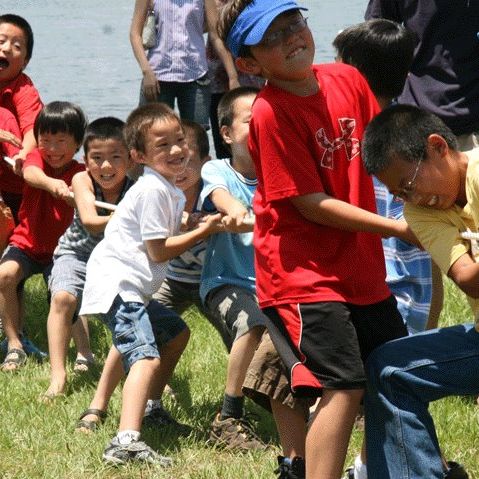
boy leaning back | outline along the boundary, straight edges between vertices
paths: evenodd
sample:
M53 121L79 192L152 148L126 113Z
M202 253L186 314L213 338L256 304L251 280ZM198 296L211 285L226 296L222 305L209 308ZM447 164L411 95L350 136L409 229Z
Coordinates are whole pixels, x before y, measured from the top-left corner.
M210 216L193 231L178 235L185 199L180 189L175 186L176 178L186 169L189 153L183 128L174 112L164 104L156 103L135 109L128 117L125 129L126 141L133 160L144 165L144 173L126 194L105 230L105 237L94 250L88 262L86 281L80 314L100 314L112 333L113 343L122 356L124 370L128 375L123 388L122 407L119 431L104 451L104 461L121 464L131 461L145 461L167 466L171 460L161 456L140 440L140 429L149 393L156 375L169 378L189 339L189 329L179 316L152 298L165 277L168 260L178 255L219 228L220 215Z
M298 395L304 392L323 395L309 427L306 442L306 478L336 479L340 477L352 427L366 382L362 361L378 344L408 334L385 282L385 268L380 236L398 235L411 241L412 237L406 224L376 215L373 187L361 163L360 143L365 126L379 110L377 103L362 76L352 67L341 64L312 66L314 41L300 8L294 1L242 0L229 2L222 12L219 26L221 35L236 58L236 63L240 70L267 78L267 86L260 92L254 105L250 129L250 150L257 170L258 184L254 205L256 217L254 244L257 288L260 304L271 320L270 331L290 369L291 385ZM286 352L285 341L295 353L294 361Z
M438 479L450 477L463 477L444 470L433 420L428 410L429 402L453 395L479 395L479 267L477 254L468 240L461 238L461 233L471 231L477 235L479 231L479 147L463 152L459 151L457 139L449 128L436 116L412 106L396 105L384 111L368 125L363 146L363 155L366 169L388 187L389 191L405 201L404 216L423 246L444 273L466 294L475 319L475 325L471 323L433 330L389 343L377 349L368 360L368 387L372 392L366 396L365 408L374 412L366 422L368 473L369 479L395 479L399 477Z

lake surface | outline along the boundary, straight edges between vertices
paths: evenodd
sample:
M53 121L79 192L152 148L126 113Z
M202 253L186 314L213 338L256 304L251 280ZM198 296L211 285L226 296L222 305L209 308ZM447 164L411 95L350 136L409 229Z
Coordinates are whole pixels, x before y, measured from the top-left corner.
M34 31L35 41L33 56L25 72L31 76L45 103L55 100L68 100L79 104L91 120L100 116L113 115L124 119L137 104L141 73L132 53L128 35L134 0L79 0L75 2L68 0L1 0L1 13L18 13L30 22ZM312 30L316 44L316 62L333 61L334 55L331 43L337 32L346 26L362 21L367 1L341 0L302 0L301 4L309 8L305 15Z

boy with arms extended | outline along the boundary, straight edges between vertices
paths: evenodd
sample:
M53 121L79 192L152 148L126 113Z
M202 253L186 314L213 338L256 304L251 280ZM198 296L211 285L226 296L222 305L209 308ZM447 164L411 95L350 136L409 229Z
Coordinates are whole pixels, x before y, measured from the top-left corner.
M210 442L226 448L244 450L265 448L244 417L242 387L247 370L265 327L265 317L258 305L255 291L254 252L252 242L252 225L244 221L249 215L257 181L254 167L247 145L252 104L259 89L251 87L240 87L226 93L219 102L218 113L220 131L224 141L231 150L231 159L213 160L205 164L201 172L204 185L201 195L203 201L210 200L216 209L225 215L223 221L228 231L211 236L208 242L200 286L200 294L208 315L224 326L230 335L231 348L228 359L227 374L222 409L214 419L210 434Z
M259 176L254 205L256 215L255 240L257 290L261 306L272 321L269 328L279 352L290 368L291 384L294 392L323 394L306 437L306 478L338 479L341 474L351 431L366 381L362 362L375 347L393 338L406 335L407 331L385 282L384 258L379 235L413 239L406 224L376 215L373 187L361 163L360 144L364 127L378 111L378 105L362 76L352 67L342 64L312 66L315 43L295 1L237 0L227 4L220 19L220 34L236 58L236 64L243 71L265 77L268 82L255 101L250 128L250 150Z
M26 362L26 353L22 338L22 321L18 286L26 279L36 273L42 273L47 276L51 272L52 257L59 238L63 234L73 217L73 210L69 187L74 174L84 170L84 166L76 162L73 157L81 145L86 125L85 116L79 107L68 102L56 101L45 106L35 121L34 131L39 147L31 152L24 163L23 172L26 184L19 214L19 223L14 230L0 263L0 317L2 318L8 345L7 354L1 367L3 371L19 369ZM49 221L45 229L45 219Z
M93 249L103 239L103 232L111 216L111 211L95 208L95 200L116 204L120 201L133 183L126 175L130 161L129 154L123 139L123 128L124 122L116 118L107 117L94 120L87 128L83 144L84 150L86 171L76 174L72 181L72 187L75 198L76 208L73 221L60 239L54 255L52 272L49 279L49 291L52 298L48 318L48 334L51 371L50 385L44 395L44 399L50 399L63 393L66 385L66 371L65 366L67 350L72 331L72 325L78 318L77 313L80 305L85 278L87 261Z
M412 106L398 105L385 110L372 121L366 131L363 147L363 157L366 169L388 187L389 191L405 201L404 215L415 235L444 273L448 275L466 295L477 323L437 329L392 342L377 349L368 360L368 389L365 404L366 411L372 411L366 422L368 477L372 479L395 479L399 477L438 479L445 477L456 477L449 470L445 474L434 424L428 408L430 402L451 395L479 395L479 389L479 265L470 241L461 238L461 232L470 231L477 234L479 230L479 148L464 152L459 151L457 141L451 130L436 116Z
M80 314L100 314L112 333L113 343L122 356L124 371L128 374L123 389L123 400L119 431L104 451L104 461L121 464L131 461L145 461L167 466L171 460L161 456L140 440L140 429L149 393L154 381L159 381L164 388L189 339L189 329L178 315L151 298L164 280L168 260L178 255L219 228L219 215L209 217L194 230L178 235L185 199L183 193L175 185L177 176L182 174L187 164L189 154L184 132L179 119L169 107L158 102L135 109L128 117L125 129L126 142L133 160L144 165L144 172L137 182L127 193L106 228L104 238L93 251L87 265L87 275Z
M199 241L179 256L169 261L166 276L158 292L153 295L154 299L181 315L190 305L196 305L201 311L202 305L199 294L199 286L206 245L206 241ZM184 172L177 176L176 184L183 192L186 199L184 211L194 217L200 210L200 194L203 184L201 180L201 169L204 163L210 159L208 137L206 132L202 126L190 120L182 120L189 151L189 160ZM104 366L101 377L90 405L80 416L76 429L82 432L88 433L95 430L106 416L108 404L115 388L124 374L121 364L121 356L117 349L113 346L110 351ZM162 405L163 386L156 381L150 392L142 424L156 427L172 425L176 431L185 432L192 431L189 427L178 423Z
M2 14L0 18L0 105L10 111L15 117L18 123L21 135L17 139L9 137L9 142L19 147L20 151L12 158L17 159L16 171L20 175L23 162L36 145L33 128L34 121L43 106L38 93L31 80L23 71L31 59L34 41L33 32L29 23L23 18L14 14ZM0 165L0 189L7 204L11 209L17 222L17 217L22 195L23 182L20 176L16 176L8 165L2 161ZM21 144L16 141L20 138Z

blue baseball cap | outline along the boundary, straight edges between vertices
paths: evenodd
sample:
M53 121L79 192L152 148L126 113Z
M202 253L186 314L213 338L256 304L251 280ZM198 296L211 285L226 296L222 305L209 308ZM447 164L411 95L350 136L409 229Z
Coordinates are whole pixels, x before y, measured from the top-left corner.
M254 0L248 4L240 14L233 25L226 39L226 43L229 49L234 56L238 58L240 50L243 45L250 46L260 43L266 31L277 16L286 11L298 9L301 10L308 10L307 8L301 7L293 0Z

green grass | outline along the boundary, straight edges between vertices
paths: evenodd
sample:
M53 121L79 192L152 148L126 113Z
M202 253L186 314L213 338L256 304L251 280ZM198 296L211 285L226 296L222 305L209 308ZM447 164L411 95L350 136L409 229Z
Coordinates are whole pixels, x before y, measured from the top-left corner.
M75 423L80 413L88 406L94 391L98 375L71 377L66 397L49 405L39 402L38 397L48 386L49 372L48 362L41 364L29 361L26 367L16 374L0 373L0 479L12 479L63 478L68 479L125 478L264 479L271 479L276 465L276 455L280 453L273 421L270 416L251 402L247 402L246 409L259 415L258 432L266 440L272 442L273 448L266 453L234 454L209 448L205 444L210 423L221 402L226 364L226 353L217 333L195 309L190 309L184 317L192 331L191 340L176 370L172 385L178 396L178 403L166 398L166 405L178 419L193 426L196 432L187 438L147 430L144 434L146 441L161 453L172 456L175 462L172 468L165 470L147 466L109 467L102 464L101 457L104 446L116 432L120 408L120 394L117 390L110 404L108 419L96 434L86 435L74 433ZM476 454L479 449L479 409L470 401L458 398L450 398L431 405L441 444L447 457L464 463L471 479L479 479L479 461ZM47 346L46 333L47 304L45 288L38 276L26 283L26 323L32 340L45 350ZM471 315L461 293L457 293L454 286L446 282L446 302L441 319L441 326L469 320ZM109 334L99 322L92 322L92 346L100 361L104 359L109 346ZM361 433L354 432L348 456L349 462L358 451L361 443ZM70 360L71 367L74 353L72 349Z

